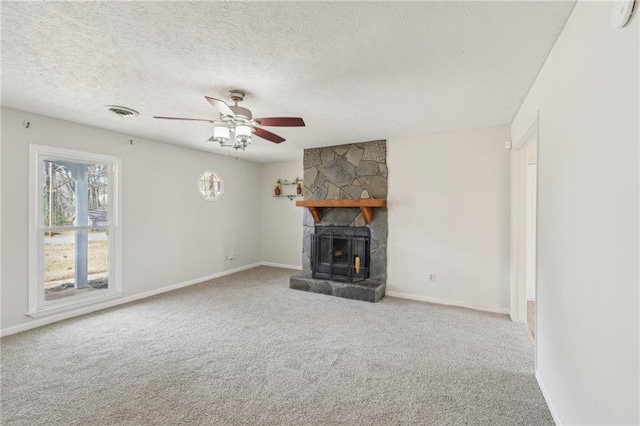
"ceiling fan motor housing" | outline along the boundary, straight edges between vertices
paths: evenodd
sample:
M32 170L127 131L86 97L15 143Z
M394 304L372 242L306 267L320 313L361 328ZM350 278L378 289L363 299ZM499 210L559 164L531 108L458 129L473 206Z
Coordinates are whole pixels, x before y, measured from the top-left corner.
M252 121L252 114L250 110L242 107L238 106L238 103L243 101L245 96L245 92L238 90L232 90L227 93L231 101L234 102L234 105L230 105L229 107L233 112L236 116L234 121L238 121L236 120L240 117L240 121Z
M250 110L239 106L229 106L230 109L236 114L236 118L240 118L244 119L248 121L252 119L252 114Z

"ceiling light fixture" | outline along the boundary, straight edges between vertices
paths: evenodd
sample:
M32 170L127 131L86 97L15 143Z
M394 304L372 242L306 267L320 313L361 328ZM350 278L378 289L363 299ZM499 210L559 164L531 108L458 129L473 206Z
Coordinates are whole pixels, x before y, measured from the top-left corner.
M237 124L232 121L229 121L214 125L214 135L208 140L210 141L219 143L221 147L230 147L236 150L240 149L244 151L251 142L252 131L250 126L245 124Z
M222 106L223 110L221 113L220 122L216 122L214 128L214 135L208 140L219 143L221 147L230 147L236 150L244 150L251 144L252 130L252 114L248 109L238 106L238 103L244 99L244 92L238 91L232 91L228 93L230 98L235 104L232 106L227 106L228 111ZM222 101L214 100L214 105Z
M228 95L235 105L229 105L222 100L205 96L205 99L219 112L219 119L153 116L157 119L207 122L214 125L213 134L207 141L212 142L218 142L221 147L230 147L236 150L245 150L251 143L253 135L276 144L284 142L284 138L268 131L258 126L301 127L305 126L304 120L299 117L279 117L253 118L252 111L237 104L244 100L245 92L238 90L231 90Z

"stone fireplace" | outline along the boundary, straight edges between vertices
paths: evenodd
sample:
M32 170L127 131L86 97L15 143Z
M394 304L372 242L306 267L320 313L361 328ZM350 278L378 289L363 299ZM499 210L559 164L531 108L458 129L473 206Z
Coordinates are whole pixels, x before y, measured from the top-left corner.
M304 208L302 273L292 276L290 282L290 288L373 302L380 300L384 296L387 272L387 210L386 206L387 188L386 141L375 141L362 143L304 150L304 201L296 203Z

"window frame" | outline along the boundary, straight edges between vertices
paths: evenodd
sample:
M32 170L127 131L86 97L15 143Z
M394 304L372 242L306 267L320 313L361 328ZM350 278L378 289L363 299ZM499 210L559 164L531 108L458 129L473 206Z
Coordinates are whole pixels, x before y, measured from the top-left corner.
M198 192L202 198L206 201L210 201L211 202L215 201L219 201L224 194L225 190L225 181L218 172L210 169L205 169L199 176L197 182L198 188ZM220 183L219 195L212 197L207 197L203 192L201 188L201 180L208 174L214 175Z
M29 144L29 246L28 315L35 318L70 310L123 296L122 269L122 228L121 224L122 214L122 160L118 157L43 145ZM107 165L109 187L107 208L109 225L101 226L67 226L58 228L66 230L75 230L105 228L109 230L108 249L108 270L109 284L107 290L96 292L89 292L48 301L45 300L44 284L44 231L52 228L43 225L42 181L44 160L65 160L93 164L98 163Z

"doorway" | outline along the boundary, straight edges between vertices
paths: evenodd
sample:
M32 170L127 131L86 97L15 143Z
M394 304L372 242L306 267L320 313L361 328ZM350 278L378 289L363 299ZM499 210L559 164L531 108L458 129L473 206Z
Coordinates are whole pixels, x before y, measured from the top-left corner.
M525 143L526 169L526 183L525 194L526 202L525 213L526 233L525 237L526 241L525 280L526 316L530 332L535 341L536 329L536 268L537 202L537 137Z
M512 198L511 205L512 209L511 282L511 317L513 321L527 323L535 340L538 305L537 294L536 254L537 250L537 210L538 188L538 120L536 119L522 139L514 144L512 152Z

